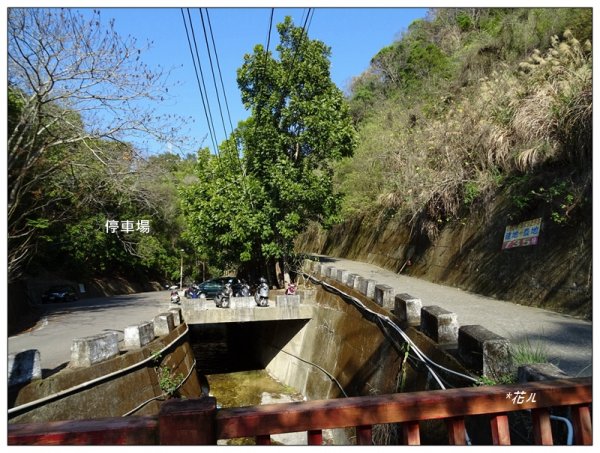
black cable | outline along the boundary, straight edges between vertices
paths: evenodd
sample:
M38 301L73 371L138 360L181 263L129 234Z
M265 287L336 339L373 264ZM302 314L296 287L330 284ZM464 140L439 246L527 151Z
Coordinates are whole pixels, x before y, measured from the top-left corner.
M213 83L217 100L218 106L223 128L225 141L228 135L226 129L224 117L218 89L217 84L210 48L206 26L202 12L202 8L199 8L199 12L201 20L207 53L212 76L213 80Z
M212 112L210 108L210 103L208 99L208 92L206 88L203 72L196 40L194 28L189 9L186 8L187 12L193 39L196 56L198 60L198 66L203 88L206 94L207 102L207 114L209 118L209 128L213 134L213 138L215 149L216 154L219 159L220 157L219 147L216 144L216 133L214 129L214 124L212 116Z
M225 89L223 80L222 73L218 57L218 53L217 51L211 24L209 13L207 8L205 8L206 15L212 42L218 71L224 98L226 108L229 120L230 127L233 132L234 129L232 124L232 120Z
M198 86L200 92L205 115L211 138L214 147L216 147L216 143L211 127L211 125L207 111L206 102L199 75L195 57L193 51L188 28L184 13L181 7L181 12L183 20L189 47L192 59L197 82Z

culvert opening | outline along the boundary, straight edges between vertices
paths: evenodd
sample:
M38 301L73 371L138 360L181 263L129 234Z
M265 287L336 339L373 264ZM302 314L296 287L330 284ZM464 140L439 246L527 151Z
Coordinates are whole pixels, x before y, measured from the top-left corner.
M279 349L271 347L265 348L261 339L265 332L273 331L276 327L278 333L275 343L282 350L288 343L302 328L308 320L280 320L276 321L268 321L190 325L190 341L197 363L197 372L206 375L230 373L264 369Z

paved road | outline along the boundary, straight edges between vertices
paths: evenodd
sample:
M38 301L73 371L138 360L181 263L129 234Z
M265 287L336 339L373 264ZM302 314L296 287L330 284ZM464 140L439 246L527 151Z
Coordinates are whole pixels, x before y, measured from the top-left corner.
M517 344L529 341L535 347L539 345L546 350L550 360L570 375L587 376L592 375L592 323L541 309L517 305L509 302L497 300L395 273L370 264L331 257L321 257L330 260L336 266L389 285L398 293L408 293L421 299L424 305L437 305L457 313L460 325L479 324ZM124 327L151 320L159 313L167 311L170 306L169 290L85 300L74 303L48 305L46 314L34 329L28 332L8 338L8 352L13 353L28 349L36 349L40 351L42 369L52 370L70 361L70 349L73 339L116 330L122 339Z
M41 366L43 370L52 370L64 364L70 360L70 350L73 339L99 334L108 331L117 331L121 341L125 327L152 320L157 314L168 311L170 304L170 291L160 291L82 300L70 303L45 305L45 314L35 327L27 332L8 338L8 354L14 353L29 349L38 349L40 353Z
M549 360L571 376L592 376L592 323L539 308L528 307L467 292L456 288L440 285L416 278L394 273L371 264L314 254L323 261L328 261L339 269L344 269L362 276L393 287L396 293L407 293L422 300L423 305L436 305L456 313L460 325L479 324L494 332L511 340L512 344L524 344L528 342L535 349L539 347L546 351Z

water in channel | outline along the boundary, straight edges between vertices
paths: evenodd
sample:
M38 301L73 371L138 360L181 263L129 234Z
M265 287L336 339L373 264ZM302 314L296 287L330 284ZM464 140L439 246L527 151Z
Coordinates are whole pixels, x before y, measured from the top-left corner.
M293 388L285 385L273 378L258 362L255 354L250 353L247 346L251 341L242 324L232 325L193 326L190 330L190 339L203 389L216 398L218 407L222 408L237 407L296 401L303 401L304 397ZM306 437L298 434L272 436L272 444L294 445L306 443ZM219 444L236 445L255 445L254 439L244 438L218 442Z

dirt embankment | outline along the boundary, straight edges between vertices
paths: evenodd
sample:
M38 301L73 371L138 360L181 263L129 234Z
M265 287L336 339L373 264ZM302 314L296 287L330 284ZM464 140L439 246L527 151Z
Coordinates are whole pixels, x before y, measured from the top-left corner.
M591 202L570 217L567 222L559 224L552 220L551 207L542 204L516 216L508 197L497 199L493 204L460 220L445 224L435 241L412 231L404 219L360 216L325 231L313 226L297 240L297 250L306 253L318 253L371 263L393 271L460 288L477 293L530 306L535 306L588 319L592 319L592 225ZM538 245L501 250L506 226L536 218L543 218Z

